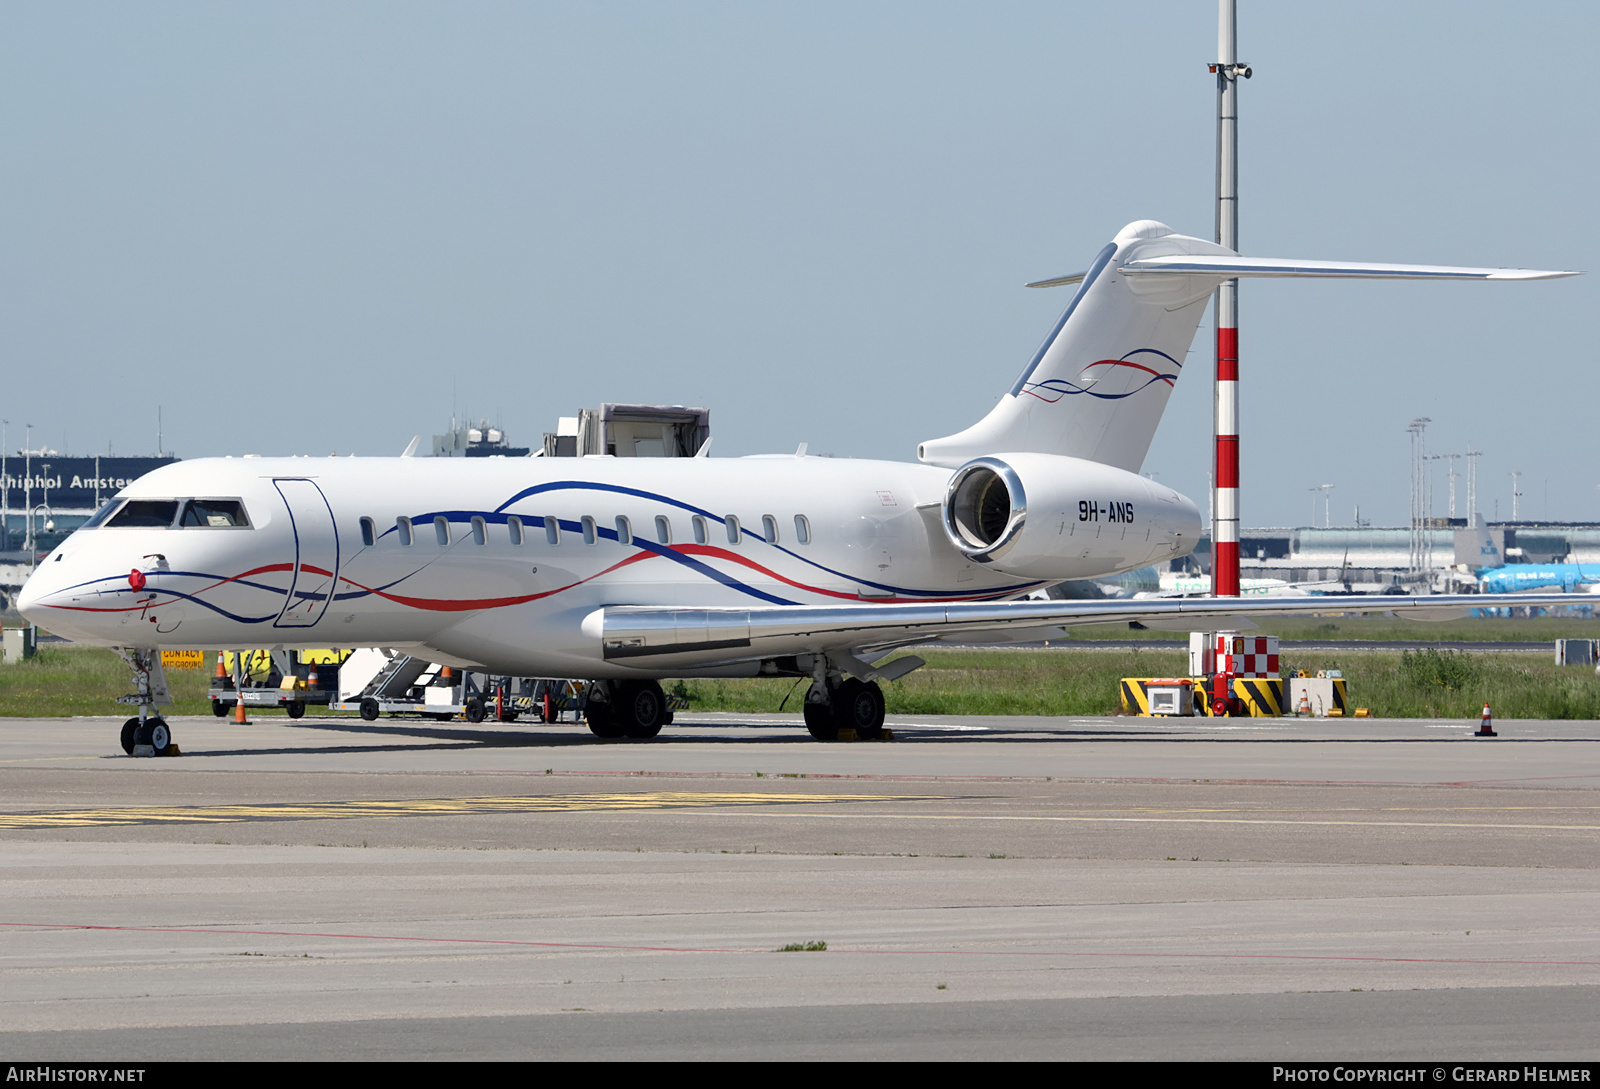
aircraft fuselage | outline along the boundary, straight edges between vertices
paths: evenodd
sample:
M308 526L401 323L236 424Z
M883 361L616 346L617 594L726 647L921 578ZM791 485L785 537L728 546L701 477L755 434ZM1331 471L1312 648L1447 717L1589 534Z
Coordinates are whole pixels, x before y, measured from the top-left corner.
M43 563L25 591L22 608L46 628L84 642L121 646L227 649L245 646L384 646L498 673L606 678L650 675L644 664L607 661L583 619L603 606L632 605L706 609L792 605L986 601L1015 597L1059 580L1112 574L1170 557L1199 537L1199 518L1191 502L1132 473L1065 458L1048 509L1029 510L1030 531L1061 540L1061 564L1049 580L1013 575L962 555L940 524L950 470L926 465L813 457L774 456L732 459L519 459L229 458L180 462L142 478L118 496L128 504L101 524L75 533Z

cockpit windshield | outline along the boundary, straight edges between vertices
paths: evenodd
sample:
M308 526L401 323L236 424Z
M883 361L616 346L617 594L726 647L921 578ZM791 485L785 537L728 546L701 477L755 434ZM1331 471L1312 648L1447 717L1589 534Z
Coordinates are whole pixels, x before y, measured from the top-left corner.
M180 522L180 527L203 527L208 528L247 527L249 523L241 501L234 499L193 499L186 502Z
M176 500L147 500L131 499L105 524L110 528L165 528L171 525L176 515L178 504Z
M118 499L106 504L81 528L105 527L110 529L127 528L249 528L250 522L242 500L229 498L197 498L190 499Z
M87 529L98 527L104 523L122 504L122 499L112 499L103 504L96 513L87 520L80 528Z

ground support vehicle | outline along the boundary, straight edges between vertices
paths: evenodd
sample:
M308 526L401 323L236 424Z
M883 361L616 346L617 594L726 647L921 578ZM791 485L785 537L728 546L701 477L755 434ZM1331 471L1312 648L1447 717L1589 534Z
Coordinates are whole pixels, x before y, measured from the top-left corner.
M283 709L291 719L304 716L307 707L331 705L337 694L341 663L351 652L339 650L262 650L226 652L218 655L218 672L208 693L214 716L225 717L241 703L248 709Z

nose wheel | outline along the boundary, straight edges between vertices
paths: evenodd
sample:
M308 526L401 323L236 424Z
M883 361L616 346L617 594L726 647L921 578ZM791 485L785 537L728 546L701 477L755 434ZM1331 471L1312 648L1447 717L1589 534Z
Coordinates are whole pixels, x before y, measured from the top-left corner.
M158 717L145 720L142 724L138 718L131 718L124 723L120 733L120 742L125 754L131 756L138 755L163 756L175 754L171 731L164 719Z

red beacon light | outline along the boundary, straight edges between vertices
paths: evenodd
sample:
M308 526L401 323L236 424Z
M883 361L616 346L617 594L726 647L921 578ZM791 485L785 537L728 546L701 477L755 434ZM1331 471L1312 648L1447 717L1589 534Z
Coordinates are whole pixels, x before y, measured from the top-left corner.
M136 568L131 570L128 578L128 582L133 591L142 591L146 585L146 575Z

